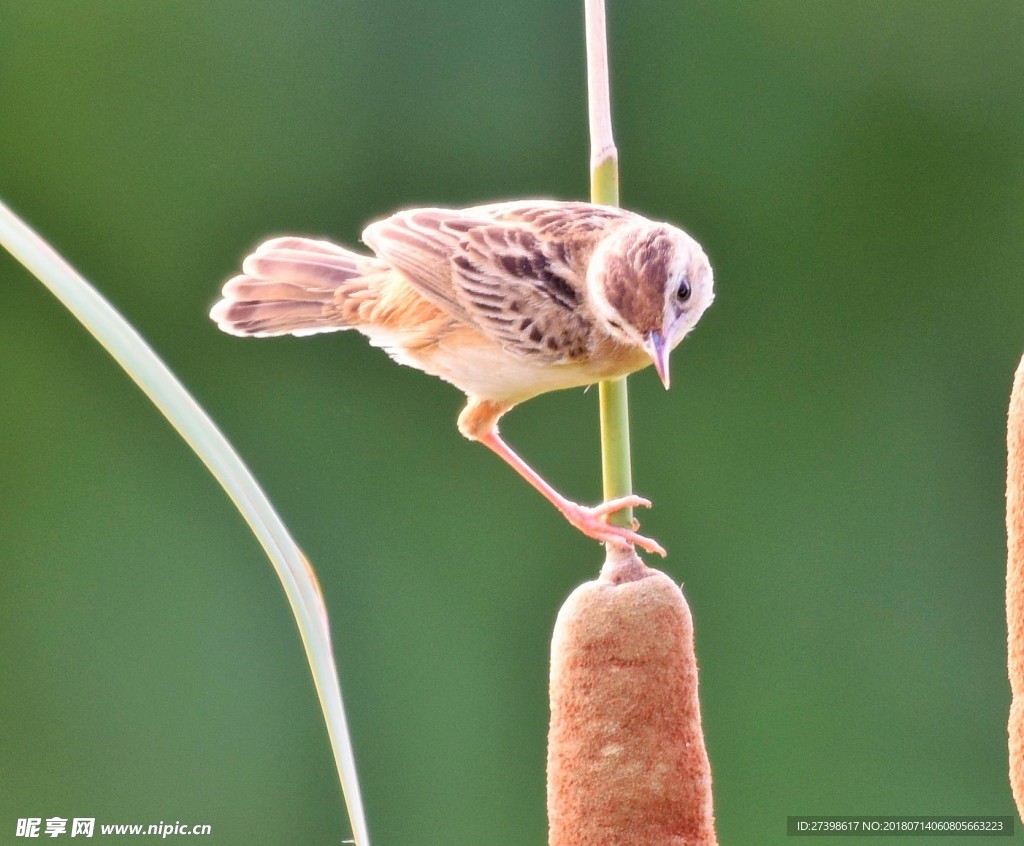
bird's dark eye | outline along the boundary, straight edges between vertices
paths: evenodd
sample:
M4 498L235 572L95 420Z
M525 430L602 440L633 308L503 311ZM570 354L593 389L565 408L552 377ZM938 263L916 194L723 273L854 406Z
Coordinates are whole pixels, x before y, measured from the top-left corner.
M684 277L680 283L676 293L677 299L681 302L687 301L691 295L691 288L688 280Z

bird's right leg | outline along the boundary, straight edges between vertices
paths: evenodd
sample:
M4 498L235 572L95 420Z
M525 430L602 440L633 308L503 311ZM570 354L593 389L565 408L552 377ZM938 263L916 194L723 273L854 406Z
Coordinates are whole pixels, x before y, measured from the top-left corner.
M506 444L498 433L497 420L510 407L497 403L471 398L458 420L459 431L468 439L478 441L498 455L557 508L570 523L589 537L604 543L636 545L650 552L665 556L667 552L655 541L640 535L631 529L610 524L607 517L625 508L652 506L650 501L634 495L618 498L593 507L584 506L566 498L556 490Z

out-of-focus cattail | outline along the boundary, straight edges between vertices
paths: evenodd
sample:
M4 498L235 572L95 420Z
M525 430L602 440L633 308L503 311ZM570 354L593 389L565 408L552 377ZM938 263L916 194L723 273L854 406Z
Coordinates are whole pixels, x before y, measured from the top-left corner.
M560 610L553 635L550 690L551 710L548 755L549 846L715 846L710 767L704 744L697 692L697 673L691 613L678 586L663 573L647 568L634 553L611 549L599 579L577 587Z
M1008 728L1009 738L1009 772L1012 791L1019 813L1024 817L1024 358L1016 372L1011 393L1007 433L1007 489L1006 518L1008 541L1008 553L1006 595L1006 606L1008 633L1008 671L1012 694Z

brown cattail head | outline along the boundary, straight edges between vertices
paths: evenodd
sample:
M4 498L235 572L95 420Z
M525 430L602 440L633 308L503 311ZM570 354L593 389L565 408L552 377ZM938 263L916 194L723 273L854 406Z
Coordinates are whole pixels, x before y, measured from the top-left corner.
M1006 606L1008 633L1008 669L1012 695L1009 723L1009 745L1010 781L1018 812L1024 817L1024 358L1015 375L1010 402L1007 433L1007 489L1006 518L1008 541L1008 553L1006 595Z
M716 846L712 805L710 768L702 733L697 691L697 673L691 614L679 588L663 573L647 568L634 553L611 549L599 579L576 588L560 611L553 636L550 690L551 706L548 759L549 845L559 846Z

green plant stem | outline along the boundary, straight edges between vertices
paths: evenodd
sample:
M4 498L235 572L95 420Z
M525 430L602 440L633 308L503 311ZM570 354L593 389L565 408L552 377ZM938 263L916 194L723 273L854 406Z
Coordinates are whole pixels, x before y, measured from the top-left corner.
M625 378L601 382L599 386L599 401L601 436L603 493L605 501L632 494L631 458L630 454L628 398L627 382ZM628 527L633 522L632 509L623 509L609 518L609 522Z
M629 427L628 391L626 378L600 382L599 389L603 491L603 499L608 500L632 494L632 480ZM591 180L591 196L594 203L618 206L618 170L616 157L612 153L593 169ZM610 522L624 526L630 526L633 518L632 509L624 509L611 516Z
M591 175L591 196L592 202L610 206L619 206L619 184L617 155L612 151L599 163L593 167Z
M591 201L602 205L619 206L619 187L617 154L612 137L608 83L607 56L603 0L589 0L586 4L590 122L591 130ZM633 491L630 449L628 395L626 378L601 382L599 386L603 495L605 501L630 495ZM634 514L631 507L612 514L608 522L630 528Z

